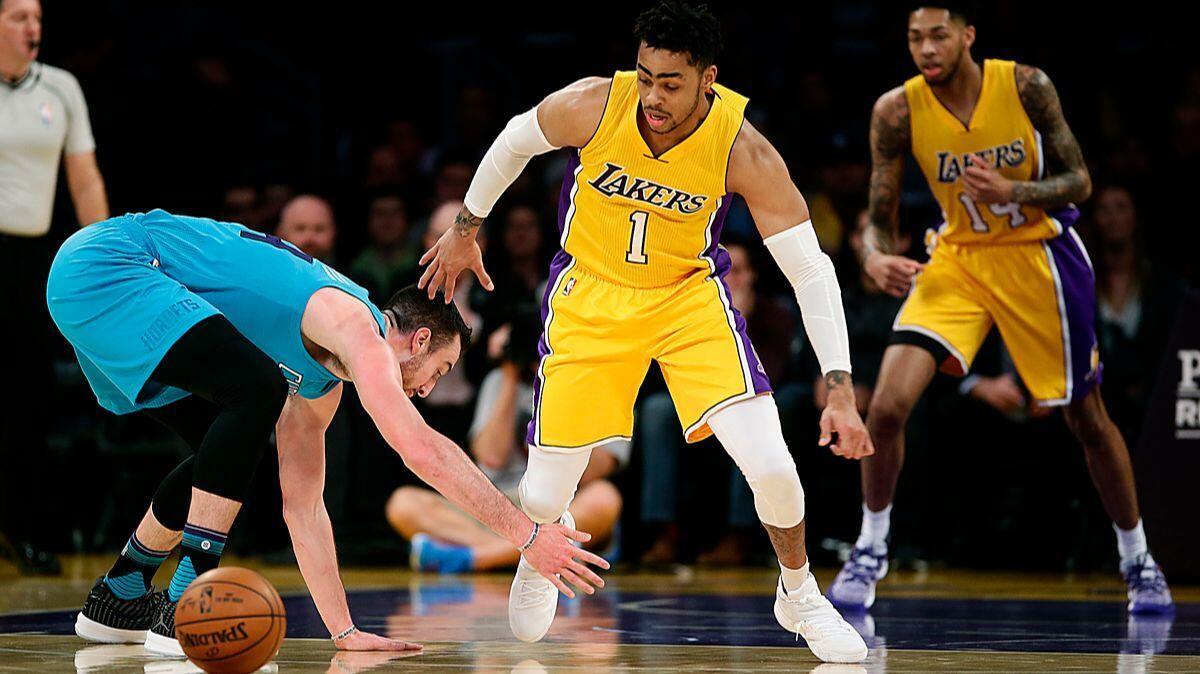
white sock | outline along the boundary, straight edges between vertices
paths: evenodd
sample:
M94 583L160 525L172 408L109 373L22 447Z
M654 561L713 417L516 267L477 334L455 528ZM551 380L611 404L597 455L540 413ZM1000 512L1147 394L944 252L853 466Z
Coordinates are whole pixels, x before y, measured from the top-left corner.
M892 508L892 503L879 512L871 511L865 503L862 505L863 517L860 535L855 544L856 548L881 550L886 547L886 539L890 530L890 515Z
M1148 546L1140 517L1133 529L1125 530L1120 528L1114 523L1113 528L1117 535L1118 550L1122 566L1148 551Z
M780 564L781 573L783 585L786 592L790 592L799 589L802 584L809 578L810 562L807 561L800 569L790 569Z

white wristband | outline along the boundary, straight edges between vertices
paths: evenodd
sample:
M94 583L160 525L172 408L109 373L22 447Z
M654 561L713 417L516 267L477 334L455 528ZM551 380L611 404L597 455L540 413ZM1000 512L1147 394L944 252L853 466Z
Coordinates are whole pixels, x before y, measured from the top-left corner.
M792 286L801 310L806 332L819 362L823 374L838 370L851 372L849 342L840 288L832 262L820 247L810 219L800 224L766 238L764 243Z

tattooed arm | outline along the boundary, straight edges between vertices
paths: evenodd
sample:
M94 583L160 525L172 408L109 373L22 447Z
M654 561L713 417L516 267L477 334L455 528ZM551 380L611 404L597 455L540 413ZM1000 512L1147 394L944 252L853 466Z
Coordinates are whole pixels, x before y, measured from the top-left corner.
M1015 73L1020 100L1033 125L1043 135L1044 159L1049 175L1042 180L1013 182L1012 200L1024 204L1046 207L1060 206L1085 200L1091 194L1091 179L1079 145L1065 119L1056 89L1047 75L1036 67L1018 64Z
M872 160L868 206L869 224L864 236L864 243L861 261L866 271L885 292L897 297L905 295L911 286L913 276L921 269L921 265L913 260L894 254L900 191L905 154L911 147L910 115L904 88L898 87L882 95L873 109L869 136Z

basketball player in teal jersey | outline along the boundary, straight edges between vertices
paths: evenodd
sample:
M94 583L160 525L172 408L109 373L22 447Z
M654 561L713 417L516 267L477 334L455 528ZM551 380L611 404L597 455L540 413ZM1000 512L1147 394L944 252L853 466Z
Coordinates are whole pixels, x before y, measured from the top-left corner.
M155 211L109 219L76 233L62 246L51 268L46 297L52 318L71 344L101 406L117 415L143 411L177 431L196 452L163 480L146 515L111 571L93 587L77 620L76 632L87 640L115 643L143 643L156 654L183 655L174 635L175 604L195 577L215 567L272 427L276 430L285 518L301 570L321 616L338 648L350 650L407 650L420 646L356 631L339 577L332 528L323 503L324 433L339 403L343 382L351 382L382 435L416 474L524 552L526 559L571 597L563 578L589 594L604 584L583 562L608 567L602 559L571 544L590 537L563 525L536 525L499 492L456 445L426 426L407 398L427 395L454 365L470 333L454 305L431 301L413 287L399 292L380 310L368 301L367 292L331 268L280 239L234 224ZM153 592L150 582L161 561L182 542L180 561L167 591Z

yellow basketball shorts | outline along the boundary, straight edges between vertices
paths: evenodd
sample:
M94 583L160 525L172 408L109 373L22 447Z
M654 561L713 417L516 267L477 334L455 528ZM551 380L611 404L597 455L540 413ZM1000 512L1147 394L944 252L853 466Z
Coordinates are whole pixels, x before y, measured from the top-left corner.
M652 360L659 362L687 440L692 443L712 434L706 423L711 415L728 404L770 392L770 384L747 335L745 320L731 304L728 290L721 276L698 274L679 283L661 288L636 288L614 284L588 272L562 250L554 259L542 307L544 332L539 346L541 357L535 388L533 418L528 427L527 442L547 450L578 451L619 439L631 439L636 397Z
M1070 226L1078 215L1072 208L1058 215L1064 233L1050 240L1008 245L959 245L937 242L930 260L916 280L895 321L892 342L919 345L934 353L944 373L964 375L993 325L998 329L1021 377L1033 397L1042 405L1062 405L1084 398L1100 380L1101 368L1094 326L1096 307L1094 272L1081 240Z

